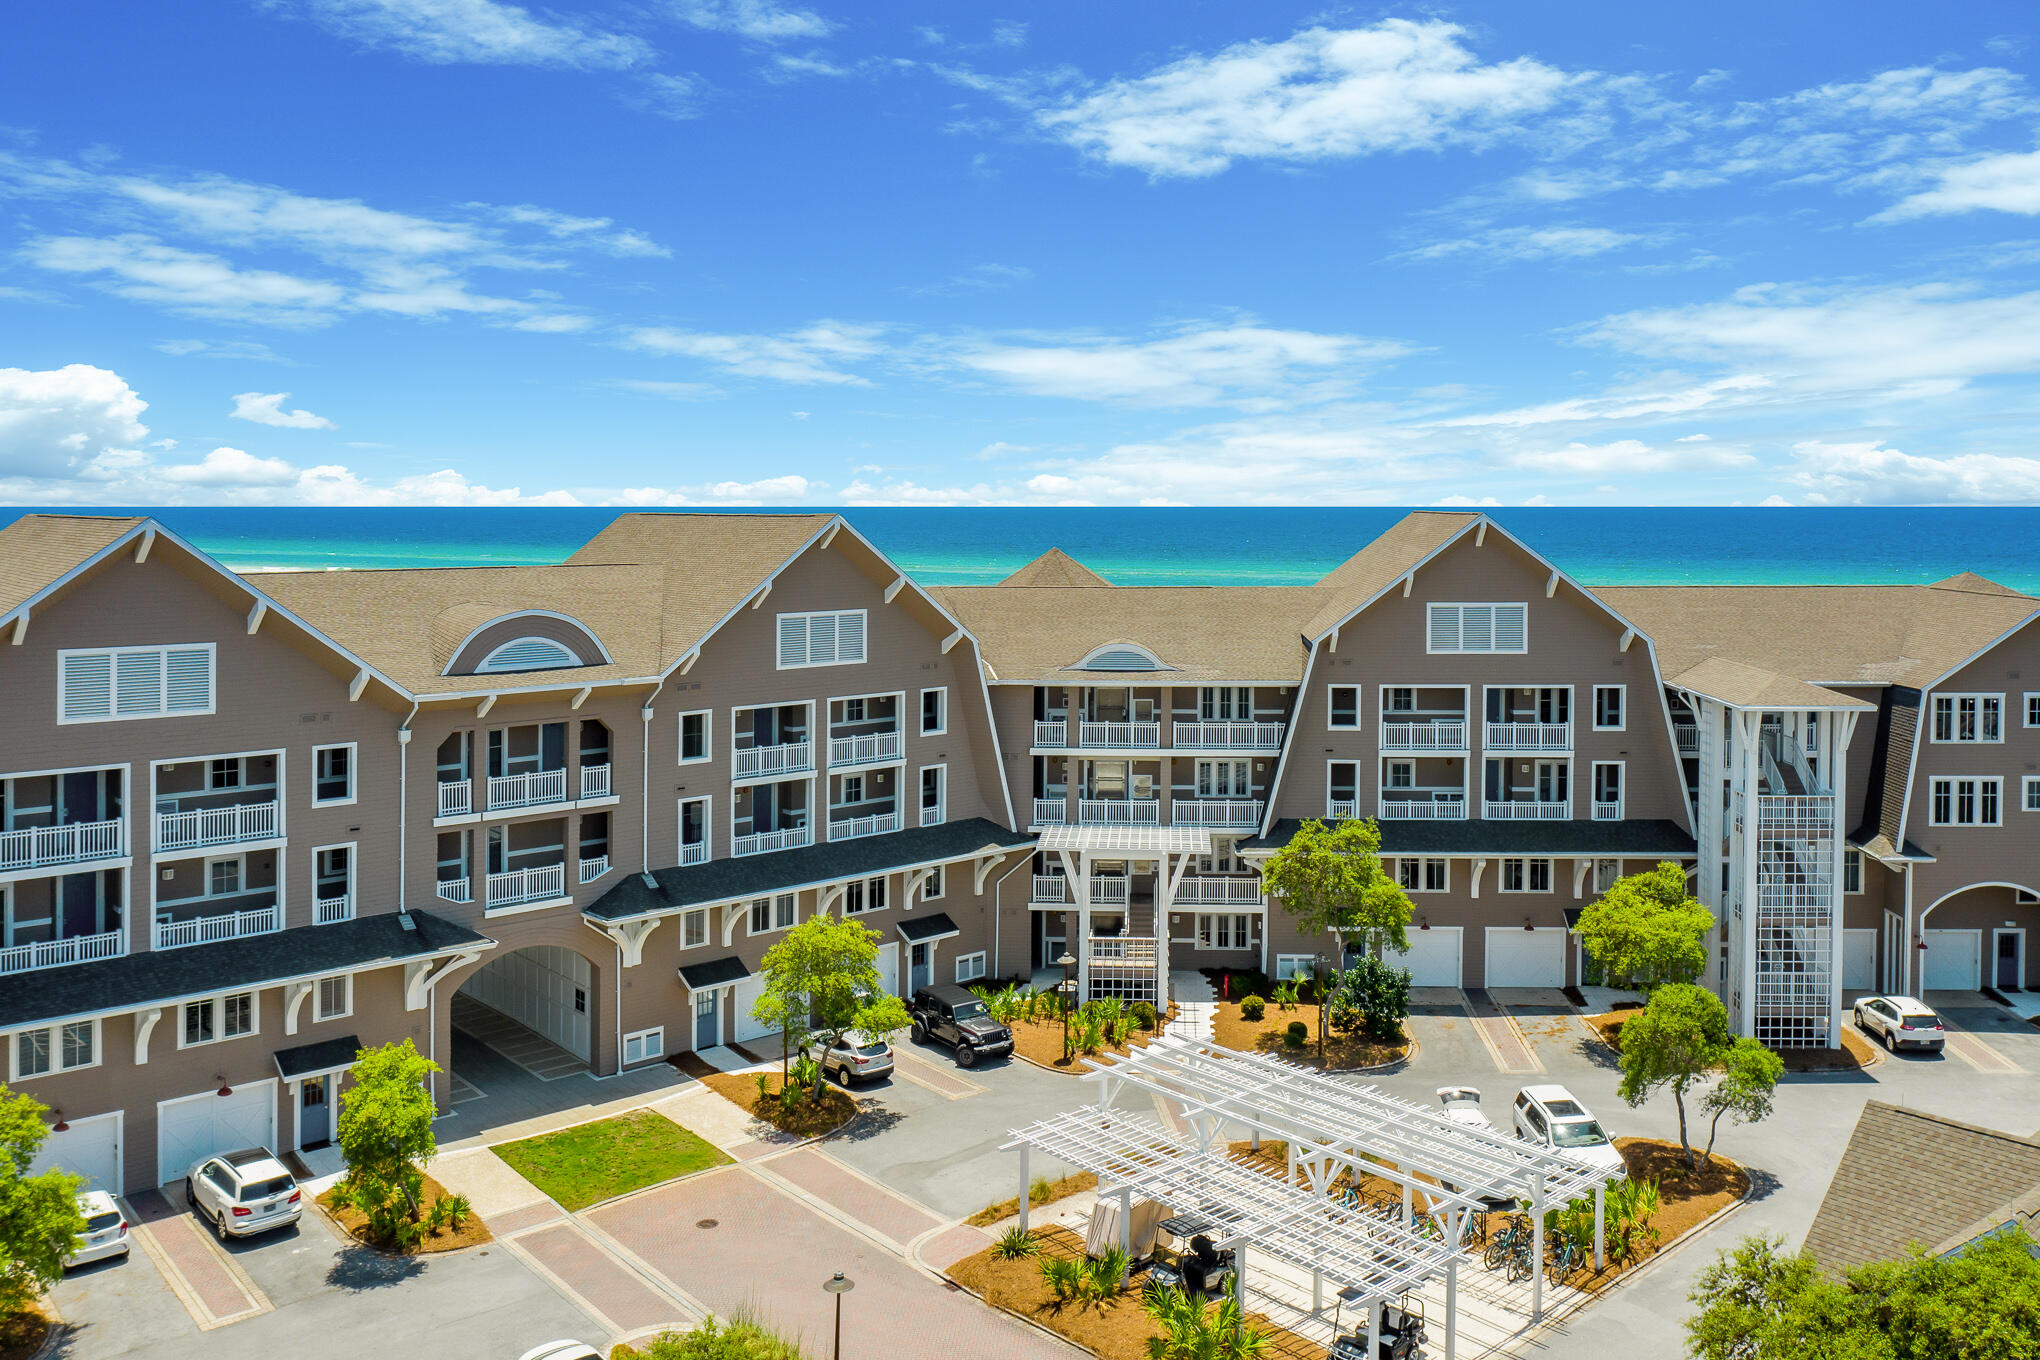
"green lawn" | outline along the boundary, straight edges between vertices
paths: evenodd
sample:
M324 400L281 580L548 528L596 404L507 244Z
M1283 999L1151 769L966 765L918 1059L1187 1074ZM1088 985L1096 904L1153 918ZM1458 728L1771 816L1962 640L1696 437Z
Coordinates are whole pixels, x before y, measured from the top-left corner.
M505 1162L571 1212L634 1190L727 1163L732 1160L697 1135L649 1108L494 1147Z

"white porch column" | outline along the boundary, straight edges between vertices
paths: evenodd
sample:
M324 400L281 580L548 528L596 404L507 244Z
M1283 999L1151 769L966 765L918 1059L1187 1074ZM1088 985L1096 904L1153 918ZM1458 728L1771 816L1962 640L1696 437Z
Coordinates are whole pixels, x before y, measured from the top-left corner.
M1382 1304L1380 1298L1370 1297L1368 1301L1368 1321L1367 1325L1368 1341L1366 1355L1371 1358L1380 1355L1380 1327L1382 1311Z
M1018 1224L1023 1232L1030 1229L1030 1205L1029 1148L1023 1144L1019 1150Z
M1605 1264L1605 1198L1606 1182L1598 1182L1594 1190L1594 1264L1596 1273L1603 1271Z
M1455 1360L1457 1327L1456 1322L1458 1255L1456 1254L1447 1261L1445 1301L1445 1339L1444 1346L1445 1360Z
M1531 1319L1533 1323L1541 1320L1543 1293L1543 1261L1545 1246L1544 1224L1545 1192L1545 1178L1540 1174L1534 1187L1531 1211L1532 1223L1532 1282Z

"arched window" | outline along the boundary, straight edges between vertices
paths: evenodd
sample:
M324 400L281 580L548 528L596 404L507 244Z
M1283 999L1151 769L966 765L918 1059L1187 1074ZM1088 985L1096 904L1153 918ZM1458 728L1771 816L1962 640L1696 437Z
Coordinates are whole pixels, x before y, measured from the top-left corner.
M1077 665L1076 669L1098 671L1149 671L1175 669L1166 665L1145 649L1130 644L1116 643L1097 649Z
M574 667L584 664L570 648L555 640L534 636L526 636L503 643L492 650L475 669L477 674L530 671Z

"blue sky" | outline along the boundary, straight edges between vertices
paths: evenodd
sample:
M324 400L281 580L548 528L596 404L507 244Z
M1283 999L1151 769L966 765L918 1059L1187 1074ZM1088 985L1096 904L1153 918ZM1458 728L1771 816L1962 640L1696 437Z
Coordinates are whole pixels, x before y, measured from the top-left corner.
M1730 503L2028 503L2040 500L2040 23L2030 5L1803 4L1325 7L1184 3L1009 6L698 0L523 7L489 0L230 0L183 6L74 1L15 9L0 73L0 504Z

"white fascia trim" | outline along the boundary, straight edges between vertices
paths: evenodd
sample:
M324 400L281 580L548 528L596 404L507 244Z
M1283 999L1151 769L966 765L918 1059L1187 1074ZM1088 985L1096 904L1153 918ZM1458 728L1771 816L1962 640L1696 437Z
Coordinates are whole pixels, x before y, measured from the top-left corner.
M593 629L577 618L562 612L543 608L511 610L474 628L452 651L447 668L440 672L441 676L452 675L451 665L481 633L499 624L518 618L535 617L548 618L572 624L594 643L602 658L602 665L614 664L612 655Z
M755 901L760 897L816 890L838 884L862 881L934 867L944 867L997 855L1002 858L1010 854L1022 853L1031 856L1034 851L1032 843L1002 847L988 846L947 856L888 867L870 872L830 877L775 887L763 894L751 893L728 899L714 899L659 909L621 918L596 918L583 912L583 921L596 930L638 922L661 920L695 910L707 910Z

